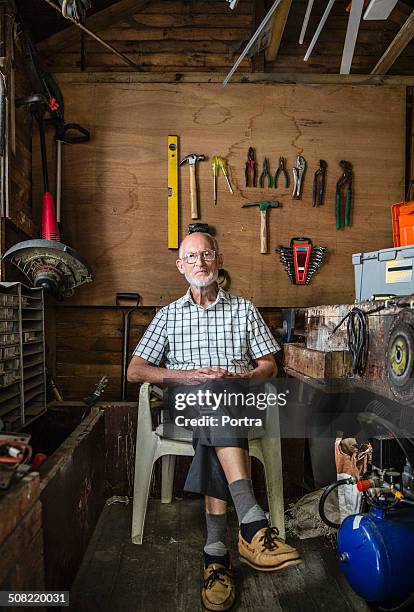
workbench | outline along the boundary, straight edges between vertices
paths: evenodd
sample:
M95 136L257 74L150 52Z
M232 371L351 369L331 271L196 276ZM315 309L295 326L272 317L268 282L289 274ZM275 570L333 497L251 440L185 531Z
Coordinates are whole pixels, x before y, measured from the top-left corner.
M387 364L387 352L390 335L398 322L414 322L414 308L409 307L414 304L414 295L386 301L369 301L353 304L324 305L307 308L305 312L305 330L306 342L302 344L284 344L284 366L286 373L322 391L329 392L346 392L356 388L363 389L393 401L399 401L392 389ZM346 320L333 334L335 328L355 305L366 314L368 334L368 346L366 368L362 375L352 374L352 358L348 349L347 328ZM405 317L406 321L401 320Z

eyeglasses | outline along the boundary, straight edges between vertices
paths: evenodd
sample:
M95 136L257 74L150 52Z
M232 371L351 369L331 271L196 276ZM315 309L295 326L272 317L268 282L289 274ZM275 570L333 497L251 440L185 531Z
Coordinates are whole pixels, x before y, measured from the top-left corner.
M199 255L203 258L204 261L211 261L215 260L216 254L215 250L208 249L198 252L194 252L186 253L182 258L182 260L191 265L195 264L197 260Z

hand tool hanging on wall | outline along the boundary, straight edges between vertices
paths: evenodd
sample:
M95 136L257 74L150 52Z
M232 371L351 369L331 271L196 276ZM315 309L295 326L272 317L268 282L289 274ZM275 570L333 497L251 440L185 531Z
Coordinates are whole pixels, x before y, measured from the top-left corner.
M232 187L229 176L228 168L226 159L218 155L218 159L219 167L222 171L226 181L229 190L232 195L234 194Z
M104 374L100 379L93 392L93 393L82 399L87 405L89 407L93 406L101 397L105 391L108 383L108 377Z
M289 186L289 175L286 168L286 159L283 157L279 157L279 162L278 167L275 174L274 181L274 187L277 188L278 186L278 182L280 174L283 174L285 178L285 187L288 188Z
M249 146L245 168L245 187L256 187L257 181L256 163L255 156L255 152L254 148L250 147Z
M338 230L344 227L349 227L351 223L351 212L352 190L353 172L351 163L341 159L340 164L343 171L342 175L337 182L336 189L335 215L336 219L336 229ZM342 214L342 191L344 190L345 203L344 216Z
M34 94L15 101L16 107L28 105L33 116L38 124L43 176L42 239L25 241L12 246L2 257L11 261L29 280L36 287L42 287L47 291L60 298L72 295L77 286L93 280L92 272L86 261L75 251L68 246L60 242L60 238L53 201L53 197L49 190L49 182L44 127L45 113L49 111L52 122L56 122L56 118L53 114L59 109L59 102L50 90L50 78L41 71L35 47L24 28L22 34L23 49Z
M322 263L327 251L327 247L313 246L311 239L304 237L296 237L291 239L289 248L281 246L274 250L279 254L280 260L286 271L292 284L303 285L308 285L311 279Z
M268 158L265 157L263 163L263 167L261 175L260 174L259 184L261 188L264 188L265 184L265 180L267 179L267 187L271 189L273 182L272 177L269 170L269 163Z
M204 161L208 159L205 155L199 155L194 153L188 155L180 162L180 166L187 163L189 164L190 174L190 189L191 211L191 219L199 219L198 202L198 195L196 175L196 164L200 161Z
M260 237L260 251L262 255L268 253L268 240L267 217L267 211L271 208L276 208L280 207L280 203L277 201L259 201L261 202L256 202L242 205L242 208L251 207L259 207L260 211L261 220Z
M179 201L178 196L179 192L178 171L178 161L179 157L178 146L178 136L173 135L169 135L167 145L168 175L168 230L168 249L177 249L179 246Z
M295 165L292 170L294 186L292 195L293 199L301 199L302 187L304 174L306 169L306 161L303 156L299 155L298 154Z
M231 194L233 194L233 190L229 179L229 175L227 165L225 158L218 156L213 156L211 161L212 161L213 186L213 194L214 204L217 205L217 178L219 174L220 168L225 178L228 188Z
M316 171L314 177L312 202L314 207L324 204L325 191L326 181L326 175L327 163L323 160L319 160L319 167Z
M116 307L122 307L122 355L121 378L121 397L122 401L125 401L127 397L127 371L129 351L130 319L133 312L139 307L140 297L139 293L116 293Z
M213 185L213 197L214 205L218 204L217 203L217 180L219 168L219 165L217 156L213 156L211 162L212 167Z

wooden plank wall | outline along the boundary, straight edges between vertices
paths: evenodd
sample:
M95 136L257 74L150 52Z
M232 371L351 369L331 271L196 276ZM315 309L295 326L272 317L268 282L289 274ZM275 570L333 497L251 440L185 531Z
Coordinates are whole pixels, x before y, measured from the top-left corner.
M122 309L114 308L57 306L56 311L55 335L56 339L56 382L65 400L79 400L92 393L102 374L108 376L109 382L102 399L106 401L120 401L122 349ZM156 312L155 308L140 308L131 315L130 344L130 355ZM262 309L262 314L274 335L279 337L281 330L281 314L279 309ZM128 385L128 398L131 402L137 399L138 385ZM54 336L51 329L49 335Z
M176 253L166 248L167 217L166 146L168 134L180 134L182 156L194 151L208 155L223 154L229 162L235 194L230 196L222 176L219 177L219 197L217 207L212 202L211 164L202 161L198 167L201 219L215 227L232 281L231 291L252 299L258 306L277 307L350 302L354 295L354 275L350 254L393 246L389 204L400 200L404 191L405 91L403 87L234 84L224 90L217 84L127 84L123 83L73 84L65 81L63 88L67 116L89 128L93 137L89 143L64 147L63 220L66 241L88 260L95 273L95 282L78 289L68 303L82 305L113 305L116 292L129 291L141 294L143 306L161 306L180 296L187 286L175 268ZM260 173L264 155L269 156L271 171L275 172L279 154L286 156L289 170L300 152L309 162L301 201L292 200L291 189L263 190L244 187L244 172L247 148L255 146ZM288 245L292 236L309 236L314 243L328 246L329 258L309 286L292 286L274 251L279 244ZM342 158L353 162L355 175L352 228L336 232L334 214L335 184L341 173L339 163ZM283 207L269 212L270 239L268 256L259 254L259 211L253 208L241 210L240 204L270 198L279 198ZM311 198L313 174L321 158L328 161L326 204L312 209ZM189 222L189 170L184 166L181 170L182 237ZM35 192L39 198L40 175L36 157Z
M143 71L169 72L202 71L227 71L254 29L253 1L249 0L240 0L235 10L231 11L224 0L152 0L141 10L119 19L113 18L109 27L100 30L101 36L140 65ZM280 52L275 61L266 64L255 56L253 70L283 73L338 73L340 65L348 18L345 3L335 3L315 49L308 63L303 62L303 56L325 8L326 0L315 0L304 45L298 46L299 34L308 0L296 0L292 5L282 40ZM58 72L81 71L105 71L128 70L128 66L89 37L85 37L85 54L82 62L80 55L80 33L61 33L52 36L40 45L48 69ZM397 6L389 19L379 22L362 20L352 68L352 73L369 74L379 58L386 49L409 14L409 8ZM413 74L414 43L410 43L390 71L394 74ZM246 60L240 69L249 70L249 64Z

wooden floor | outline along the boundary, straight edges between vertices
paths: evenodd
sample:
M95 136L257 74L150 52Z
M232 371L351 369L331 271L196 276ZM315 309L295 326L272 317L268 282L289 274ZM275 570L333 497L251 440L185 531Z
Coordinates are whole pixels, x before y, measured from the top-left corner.
M70 594L71 609L80 612L130 612L137 611L144 612L163 611L195 612L201 610L200 597L202 548L204 544L204 519L199 500L179 500L167 505L153 499L148 507L145 538L142 546L133 545L130 540L131 504L114 503L105 507ZM350 588L339 570L334 548L330 543L320 539L301 540L296 543L304 559L304 564L277 572L263 574L239 563L236 552L237 527L234 512L230 515L231 531L231 549L238 595L234 610L241 612L273 612L285 611L317 612L348 611L366 612L370 609Z

